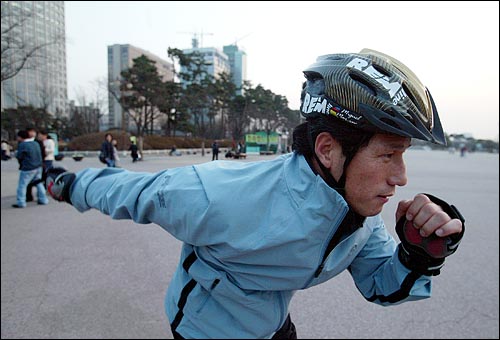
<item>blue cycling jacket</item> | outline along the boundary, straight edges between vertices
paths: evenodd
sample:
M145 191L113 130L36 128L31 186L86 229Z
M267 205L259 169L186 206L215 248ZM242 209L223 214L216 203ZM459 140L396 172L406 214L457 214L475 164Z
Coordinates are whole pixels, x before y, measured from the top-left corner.
M330 240L349 209L345 200L320 177L315 175L303 156L292 153L268 161L254 162L219 161L171 169L156 173L138 173L116 168L88 169L79 172L71 188L71 202L81 212L94 208L116 219L132 219L138 223L156 223L183 242L180 263L169 286L165 302L166 311L173 329L186 338L270 338L282 325L287 317L289 304L295 291L323 283L348 268L358 289L367 300L383 305L393 304L430 297L431 277L412 274L398 259L396 242L386 229L380 215L367 218L361 227L339 242L329 254L325 254Z

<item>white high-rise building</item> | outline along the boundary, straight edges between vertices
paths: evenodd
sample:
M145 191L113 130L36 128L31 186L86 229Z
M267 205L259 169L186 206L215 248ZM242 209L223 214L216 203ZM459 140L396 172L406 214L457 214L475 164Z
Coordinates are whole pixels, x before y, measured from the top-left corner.
M231 45L227 45L223 47L223 52L228 56L230 67L230 71L232 76L232 80L238 89L237 94L241 95L242 93L241 88L245 80L247 80L247 63L246 54L243 50L239 49L235 43Z
M14 108L31 105L36 108L46 107L49 113L67 115L67 81L66 58L65 23L64 1L1 1L2 19L2 74L6 64L12 63L23 58L23 52L9 45L9 41L17 40L16 46L25 45L24 54L34 46L42 46L36 52L34 57L28 60L23 69L16 76L1 82L1 108ZM22 17L21 25L15 25L15 21Z
M190 49L184 49L183 53L187 55L191 54L195 52L200 53L203 57L205 62L208 64L206 68L206 72L210 75L216 78L222 73L230 73L230 65L228 56L221 50L217 48L212 47L200 48L195 47ZM180 71L182 72L186 72L185 68L182 67Z
M163 81L172 81L174 78L173 67L172 63L162 59L147 51L129 44L117 44L108 46L108 78L109 84L119 94L119 82L121 78L121 72L133 66L133 60L143 55L156 62L156 66L159 74ZM109 92L109 128L113 128L129 130L130 129L128 116L124 112L115 97Z
M245 80L247 80L247 58L246 53L235 44L228 45L224 46L222 52L220 49L213 47L198 47L198 40L195 35L192 42L192 48L183 50L183 54L190 54L196 52L201 54L208 65L206 68L207 73L217 79L221 73L226 73L231 74L233 83L235 84L237 88L241 88ZM185 68L181 67L181 72L186 72ZM237 94L242 94L241 90L237 90Z

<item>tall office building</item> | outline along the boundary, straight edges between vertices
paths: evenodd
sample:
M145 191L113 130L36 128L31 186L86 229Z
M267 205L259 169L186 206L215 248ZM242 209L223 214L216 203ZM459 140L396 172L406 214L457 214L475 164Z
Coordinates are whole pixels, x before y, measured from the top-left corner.
M121 78L121 72L133 66L133 59L137 58L143 55L156 62L157 70L163 81L172 81L174 78L173 64L164 60L149 52L134 46L127 44L116 44L114 45L108 46L108 77L109 85L119 93L119 82ZM128 117L124 112L115 97L109 92L109 128L113 128L129 130L131 127Z
M241 51L235 43L224 46L222 52L220 49L212 47L199 47L199 42L197 36L195 35L192 40L192 48L183 50L183 54L190 54L194 52L198 52L204 57L204 61L208 64L206 72L215 78L216 78L222 73L231 73L233 82L239 89L243 83L247 78L247 63L246 54L242 49ZM186 72L185 68L181 67L181 72ZM236 93L241 94L241 89Z
M188 55L194 52L198 52L203 56L204 60L208 65L206 69L207 73L215 78L216 78L222 73L230 73L230 65L228 56L224 52L217 48L212 47L202 48L194 47L197 46L193 43L194 48L188 49L184 49L183 52L184 54ZM185 68L181 66L181 72L186 72Z
M196 35L192 41L192 48L183 50L183 54L190 54L194 52L198 52L203 56L204 60L207 65L206 69L207 73L217 79L222 73L231 74L233 83L240 88L246 78L246 55L244 51L239 50L236 44L224 46L222 50L212 47L198 47L198 41ZM220 110L214 118L216 123L221 122L223 125L225 115L224 110ZM180 72L186 72L185 68L182 66ZM237 90L237 94L241 94L242 90ZM206 109L203 114L206 116L208 112Z
M247 80L247 70L246 72L247 65L246 54L242 49L241 51L235 43L231 45L227 45L223 47L223 52L228 56L232 78L233 83L235 84L237 88L241 88L245 80ZM241 95L242 91L241 89L237 90L237 94Z
M12 46L8 47L9 41L16 40L15 46L25 45L24 54L35 46L43 46L36 51L35 57L29 59L24 68L15 76L1 83L1 108L15 108L22 106L47 107L48 111L53 114L59 113L66 115L67 95L66 53L65 42L65 24L64 1L1 1L2 19L1 23L2 31L2 74L4 65L22 59L23 53ZM3 54L7 49L9 55ZM22 24L16 25L16 20Z
M217 48L211 47L198 47L198 42L196 36L192 40L192 49L184 49L183 52L186 56L193 53L198 53L202 56L205 63L207 65L205 70L207 74L211 76L215 79L219 78L219 74L225 73L230 74L230 65L228 56L221 50ZM223 120L223 115L222 110L214 117L216 122ZM208 109L204 109L202 114L205 118L201 121L208 120ZM185 67L181 66L180 71L182 73L186 73L187 71ZM190 83L184 80L180 80L184 87ZM195 120L195 116L193 116L192 121L194 124ZM200 79L196 79L199 81Z

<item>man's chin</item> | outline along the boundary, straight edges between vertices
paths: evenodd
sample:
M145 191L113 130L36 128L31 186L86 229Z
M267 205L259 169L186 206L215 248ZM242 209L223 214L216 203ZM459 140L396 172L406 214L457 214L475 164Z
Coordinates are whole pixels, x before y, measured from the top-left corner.
M375 216L381 213L383 207L375 208L376 207L371 208L361 207L359 209L356 207L351 206L352 210L358 214L364 217L368 217Z

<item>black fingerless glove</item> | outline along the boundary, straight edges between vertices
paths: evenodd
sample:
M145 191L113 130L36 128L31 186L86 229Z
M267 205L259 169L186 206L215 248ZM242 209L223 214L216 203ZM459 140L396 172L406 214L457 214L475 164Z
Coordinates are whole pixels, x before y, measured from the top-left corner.
M47 190L54 199L58 201L64 201L72 205L70 198L70 188L76 176L75 174L70 172L59 170L50 171L50 169L47 173L47 178L46 182Z
M455 252L464 234L465 228L465 220L456 207L447 203L436 197L428 194L425 194L432 202L438 205L453 219L460 219L462 223L462 231L445 237L439 237L434 233L425 238L421 236L418 229L414 228L412 222L406 220L405 216L401 217L396 226L396 231L401 241L398 251L399 260L409 269L425 275L439 275L441 267L444 265L445 258Z

